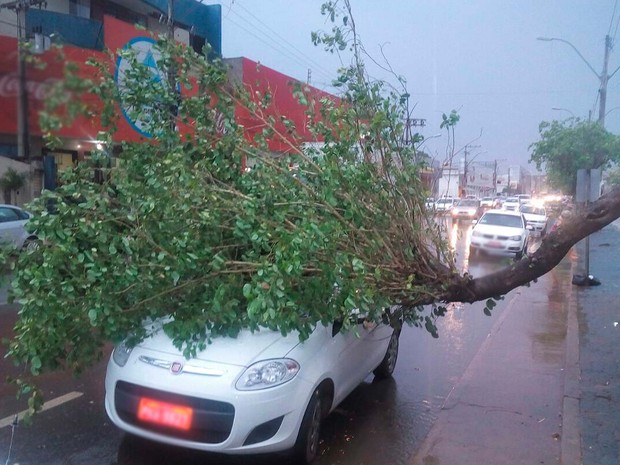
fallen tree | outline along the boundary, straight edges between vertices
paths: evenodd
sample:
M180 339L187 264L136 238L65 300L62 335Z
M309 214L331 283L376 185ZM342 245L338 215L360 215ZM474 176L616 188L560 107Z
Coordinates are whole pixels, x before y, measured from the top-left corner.
M342 320L345 330L355 325L358 310L377 320L385 307L395 309L398 319L437 334L436 319L446 313L445 303L494 299L548 272L564 257L572 245L620 216L620 191L614 190L578 213L544 238L538 251L491 275L479 277L459 273L441 227L425 209L426 189L420 178L426 163L418 161L415 146L404 143L407 93L367 79L360 58L356 35L351 42L356 60L334 80L342 90L338 99L318 97L300 83L290 88L307 111L310 132L321 147L300 145L294 122L270 111L274 94L270 91L233 87L221 62L210 62L177 44L159 41L160 66L175 72L166 79L153 79L151 70L140 64L130 49L122 53L129 62L122 86L117 86L107 63L92 63L98 70L97 78L85 79L74 67L48 100L49 109L42 118L53 144L56 131L76 114L102 117L104 149L64 174L59 188L45 193L30 206L36 217L30 223L42 241L39 249L20 254L13 263L12 299L22 304L14 336L7 353L35 376L48 370L71 369L78 372L101 358L107 342L117 343L132 334L132 344L144 337L143 321L166 317L165 331L188 356L205 347L213 337L234 336L243 328L297 332L303 340L316 325ZM118 105L144 122L144 131L155 136L141 142L113 144ZM258 130L250 141L235 117L238 107L247 110ZM316 36L314 40L340 49L344 43L344 35ZM274 138L288 146L286 155L269 153L267 147ZM457 117L444 118L444 129L453 132ZM33 388L27 381L19 380L23 393ZM76 99L81 92L97 98ZM253 169L243 169L249 159Z

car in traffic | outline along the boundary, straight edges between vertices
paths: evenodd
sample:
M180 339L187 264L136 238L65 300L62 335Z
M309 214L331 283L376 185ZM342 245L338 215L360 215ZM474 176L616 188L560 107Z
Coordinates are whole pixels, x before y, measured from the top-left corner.
M482 208L489 209L499 208L500 204L499 199L495 197L492 197L488 196L490 197L485 197L481 198L480 203Z
M487 210L472 228L470 244L470 256L474 256L480 251L495 255L511 255L519 260L526 253L529 241L529 234L532 229L532 226L527 225L525 218L521 212L508 210Z
M0 204L0 246L8 247L19 250L32 248L38 246L38 240L36 235L28 231L26 225L33 215L28 212L16 206L8 204Z
M429 211L433 211L435 207L435 200L433 197L429 197L425 199L425 208Z
M435 212L439 214L446 214L450 212L455 205L457 201L457 199L450 197L445 197L438 199L435 203Z
M296 463L310 463L317 457L321 421L372 372L376 378L390 377L393 372L398 354L400 329L395 329L384 322L373 322L359 318L355 327L344 332L341 323L318 324L307 340L300 342L297 332L283 336L280 332L262 328L258 331L243 330L235 337L217 337L193 358L187 360L164 332L161 321L157 321L149 327L150 336L132 348L126 341L115 347L108 363L105 384L105 408L112 422L125 432L158 442L188 448L227 454L252 454L291 451Z
M455 204L451 211L451 215L453 219L457 221L462 220L470 220L479 218L481 210L480 201L476 199L462 199Z
M519 197L508 197L503 200L502 205L502 209L510 211L518 211L520 207L521 204L518 198Z
M545 236L547 229L548 219L546 211L544 207L534 205L534 204L527 203L520 206L520 211L524 216L528 225L532 226L533 230L534 231L539 233L541 237Z
M520 205L521 205L533 202L532 201L532 196L529 194L518 194L517 197L519 199Z

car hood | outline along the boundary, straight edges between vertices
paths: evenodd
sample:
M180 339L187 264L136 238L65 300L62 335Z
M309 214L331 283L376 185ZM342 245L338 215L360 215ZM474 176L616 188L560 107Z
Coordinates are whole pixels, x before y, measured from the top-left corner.
M213 338L211 343L194 358L202 361L236 365L241 366L248 366L259 360L284 357L300 343L298 333L294 332L282 337L281 333L263 328L259 331L242 330L237 337L222 336ZM145 354L154 352L167 354L176 358L184 358L183 354L173 345L172 341L161 328L154 330L152 334L140 343L134 350Z

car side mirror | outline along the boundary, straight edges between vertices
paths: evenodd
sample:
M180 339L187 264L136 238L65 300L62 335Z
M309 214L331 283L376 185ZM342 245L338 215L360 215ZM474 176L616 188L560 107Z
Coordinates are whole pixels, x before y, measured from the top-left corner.
M343 325L343 324L342 320L335 320L332 325L332 337L335 337L340 331Z

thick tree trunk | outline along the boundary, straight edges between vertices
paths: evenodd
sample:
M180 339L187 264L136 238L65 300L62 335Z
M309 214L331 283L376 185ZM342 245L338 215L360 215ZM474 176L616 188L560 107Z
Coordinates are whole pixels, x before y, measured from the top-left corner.
M556 266L570 250L572 246L589 235L601 229L620 217L620 187L614 189L586 207L574 213L567 219L554 231L546 235L542 241L539 249L513 264L494 273L476 278L467 275L463 276L452 276L445 292L441 293L436 301L447 302L473 302L503 295L516 287L526 284L545 274Z

